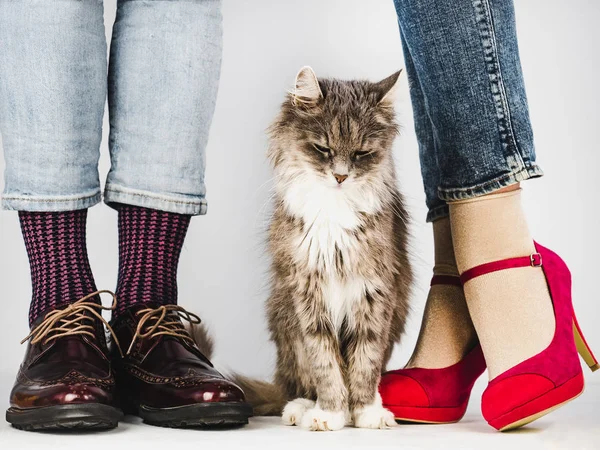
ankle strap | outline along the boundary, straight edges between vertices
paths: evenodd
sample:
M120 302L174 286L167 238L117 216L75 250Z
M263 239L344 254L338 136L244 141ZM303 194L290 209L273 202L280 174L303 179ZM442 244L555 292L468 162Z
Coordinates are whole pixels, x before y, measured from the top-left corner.
M476 277L493 272L512 268L529 267L527 266L536 267L542 267L542 255L539 253L535 253L531 255L524 257L511 258L503 260L491 262L474 267L466 271L460 276L460 280L463 285L468 281Z
M461 280L459 276L447 275L434 275L431 280L430 286L437 285L447 285L462 286Z

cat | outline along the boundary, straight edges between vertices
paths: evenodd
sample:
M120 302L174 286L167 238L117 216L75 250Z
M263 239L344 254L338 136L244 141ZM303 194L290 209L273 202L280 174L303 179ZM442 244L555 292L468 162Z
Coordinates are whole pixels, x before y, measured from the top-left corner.
M338 430L349 424L363 428L385 428L395 425L394 415L382 406L378 385L395 343L399 341L405 327L413 276L407 248L407 216L402 195L398 191L391 146L398 132L393 106L394 93L397 88L400 71L377 83L317 78L311 67L303 67L297 75L294 89L282 104L281 111L269 130L270 140L268 155L274 171L275 204L269 232L268 247L272 259L270 296L267 302L268 328L278 350L274 384L236 377L258 415L281 414L285 425L298 425L311 430Z

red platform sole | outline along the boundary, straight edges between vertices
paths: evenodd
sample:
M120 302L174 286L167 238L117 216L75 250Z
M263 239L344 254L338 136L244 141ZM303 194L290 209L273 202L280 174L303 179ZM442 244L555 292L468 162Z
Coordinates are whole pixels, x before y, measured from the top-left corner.
M461 420L466 411L468 400L464 404L457 407L414 407L406 406L382 405L393 413L396 421L404 422L430 424L444 424L455 423Z
M490 425L500 431L506 431L518 428L527 424L549 413L579 396L584 391L584 379L583 374L581 371L579 374L563 384L497 418L487 421Z

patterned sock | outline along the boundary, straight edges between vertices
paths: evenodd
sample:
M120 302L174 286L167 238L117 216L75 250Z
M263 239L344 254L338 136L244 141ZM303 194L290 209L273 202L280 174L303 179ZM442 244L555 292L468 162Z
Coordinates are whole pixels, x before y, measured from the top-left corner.
M164 305L177 303L177 270L179 258L191 216L127 205L120 205L119 210L119 269L117 289L118 306L115 317L133 305L148 303Z
M87 209L73 211L59 212L19 212L21 227L30 264L32 283L32 298L29 315L30 325L46 312L74 302L91 293L97 291L88 259L86 244L86 231Z

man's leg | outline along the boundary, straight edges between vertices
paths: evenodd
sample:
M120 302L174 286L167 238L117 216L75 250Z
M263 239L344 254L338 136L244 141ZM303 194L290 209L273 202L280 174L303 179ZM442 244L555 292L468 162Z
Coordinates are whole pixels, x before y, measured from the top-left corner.
M216 99L221 61L222 25L220 0L156 0L148 1L124 0L119 2L112 43L109 76L109 97L111 130L110 143L112 164L105 190L105 201L118 210L120 259L117 292L119 304L113 324L122 347L129 350L124 358L115 353L117 380L128 408L149 423L162 426L181 427L247 423L251 410L239 388L222 377L201 353L181 323L181 317L195 319L177 305L177 267L190 217L206 213L204 177L205 150Z
M2 205L5 209L18 210L31 269L32 295L29 319L32 330L31 341L11 396L7 418L15 427L32 430L75 428L112 428L122 413L112 405L114 382L106 356L106 346L101 321L90 313L99 309L99 298L92 295L96 290L86 251L86 225L87 209L100 201L101 195L97 166L106 93L106 50L102 2L97 0L64 0L58 1L25 0L0 2L0 125L6 162L5 183ZM37 357L43 351L46 358Z

